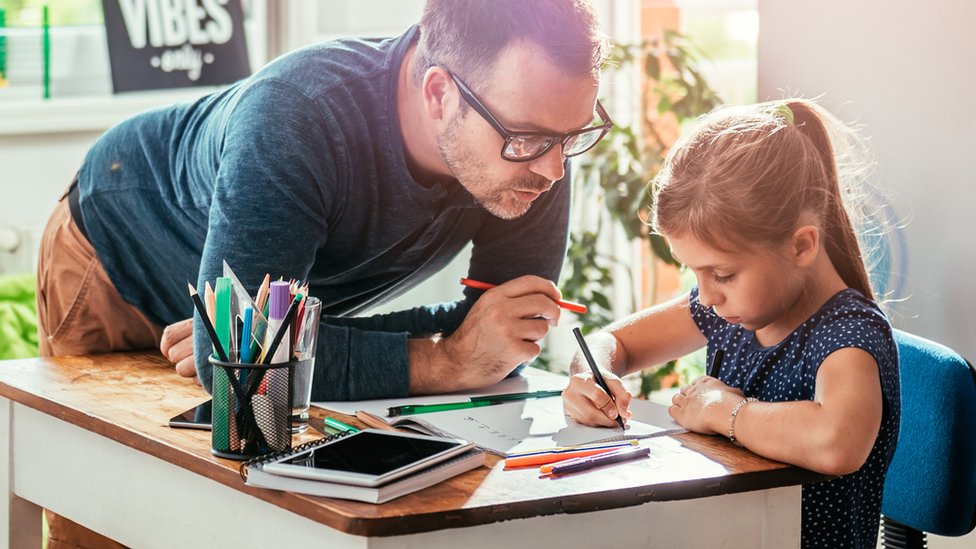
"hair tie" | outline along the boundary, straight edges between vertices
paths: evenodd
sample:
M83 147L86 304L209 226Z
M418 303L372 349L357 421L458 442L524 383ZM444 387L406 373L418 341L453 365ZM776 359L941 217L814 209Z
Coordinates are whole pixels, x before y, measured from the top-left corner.
M775 114L782 118L787 126L792 126L794 123L794 114L791 108L788 103L780 103L774 110Z

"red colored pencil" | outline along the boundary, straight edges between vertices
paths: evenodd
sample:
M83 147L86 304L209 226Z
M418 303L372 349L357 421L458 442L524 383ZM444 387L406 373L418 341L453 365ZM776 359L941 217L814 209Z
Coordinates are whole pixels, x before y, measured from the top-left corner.
M460 283L465 286L481 290L489 290L496 287L496 285L479 281L466 278L461 278ZM556 303L562 308L580 314L586 313L587 307L581 304L569 301L560 300Z

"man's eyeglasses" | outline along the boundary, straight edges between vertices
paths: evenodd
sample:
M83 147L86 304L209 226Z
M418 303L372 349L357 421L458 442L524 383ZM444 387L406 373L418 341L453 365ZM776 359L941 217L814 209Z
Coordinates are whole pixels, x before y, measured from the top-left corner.
M505 128L487 109L466 85L452 73L448 71L459 90L461 97L503 137L504 141L501 152L501 158L514 162L524 162L536 159L544 155L555 145L561 145L563 157L569 157L579 155L593 148L609 131L614 124L600 102L596 101L596 111L602 121L600 125L591 126L562 134L557 133L539 132L511 131Z

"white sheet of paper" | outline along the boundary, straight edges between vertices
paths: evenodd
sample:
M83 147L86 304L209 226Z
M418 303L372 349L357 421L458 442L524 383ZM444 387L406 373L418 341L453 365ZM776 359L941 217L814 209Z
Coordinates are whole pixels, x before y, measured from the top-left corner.
M648 401L634 399L631 404L632 417L625 433L618 428L598 428L583 426L565 416L561 398L551 397L510 402L491 406L406 416L431 425L438 430L456 437L472 441L480 447L502 454L615 439L623 439L684 432L668 415L666 406ZM313 405L352 415L360 409L385 418L388 407L409 404L426 404L454 402L478 395L558 389L566 388L567 377L529 368L525 370L522 376L505 380L494 386L475 393L454 394L402 399L391 399L355 402L320 402Z
M604 428L584 426L565 416L561 398L544 398L484 407L426 414L420 419L446 433L475 442L479 446L502 454L610 440L634 438L657 434L672 433L676 430L683 432L667 414L666 407L651 402L635 400L632 409L634 416L627 424L626 433L617 428Z

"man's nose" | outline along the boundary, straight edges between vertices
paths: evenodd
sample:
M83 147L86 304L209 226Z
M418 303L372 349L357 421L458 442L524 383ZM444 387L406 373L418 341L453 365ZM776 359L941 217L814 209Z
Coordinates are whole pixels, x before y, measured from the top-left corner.
M564 174L564 158L561 144L557 144L540 157L530 162L530 171L543 177L550 182L554 182L563 178Z

